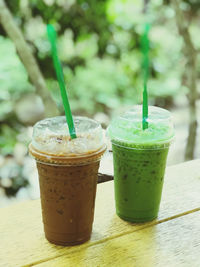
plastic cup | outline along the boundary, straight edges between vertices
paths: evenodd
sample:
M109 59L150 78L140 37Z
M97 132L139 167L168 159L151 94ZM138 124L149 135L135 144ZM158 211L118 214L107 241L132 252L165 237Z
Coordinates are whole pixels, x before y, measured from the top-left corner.
M156 218L158 214L161 199L167 156L170 144L174 136L174 130L170 112L161 108L150 106L149 108L148 129L142 130L142 106L136 106L121 116L113 120L108 128L108 134L111 139L113 152L114 172L115 201L116 205L116 212L119 217L127 221L134 222L141 222L150 221Z
M82 243L90 239L92 228L94 213L96 190L98 170L100 160L106 149L103 139L102 130L101 126L95 121L85 117L74 117L74 121L77 135L77 139L71 139L68 130L65 117L60 116L43 120L37 123L34 127L32 141L29 147L29 152L36 160L39 177L42 212L45 236L49 242L59 245L74 245Z

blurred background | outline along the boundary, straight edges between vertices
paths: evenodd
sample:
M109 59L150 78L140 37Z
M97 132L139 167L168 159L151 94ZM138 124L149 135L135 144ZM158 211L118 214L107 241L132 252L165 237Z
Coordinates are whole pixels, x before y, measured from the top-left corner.
M194 0L91 0L87 1L77 0L0 0L0 207L10 204L17 200L38 198L39 194L36 168L34 162L28 155L27 147L30 142L33 124L42 118L64 113L58 85L52 63L49 44L46 34L46 23L54 24L58 34L58 50L63 69L73 115L83 115L99 120L105 129L110 120L117 113L121 112L135 104L142 104L143 79L141 67L142 57L140 41L143 33L145 21L151 24L150 36L150 75L148 83L149 104L169 109L173 114L176 131L176 138L171 147L168 159L168 165L176 164L186 160L200 157L199 130L198 126L200 114L200 88L199 84L200 72L200 31L200 0Z

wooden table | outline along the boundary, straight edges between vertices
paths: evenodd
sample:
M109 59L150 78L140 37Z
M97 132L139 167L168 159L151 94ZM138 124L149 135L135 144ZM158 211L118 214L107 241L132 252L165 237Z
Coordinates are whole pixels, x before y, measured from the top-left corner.
M98 184L96 204L95 218L91 240L84 244L78 246L70 247L55 246L49 243L44 237L41 215L40 200L28 201L23 203L0 209L0 266L10 267L25 266L48 267L86 267L117 266L130 267L134 266L139 267L158 267L175 266L196 267L200 267L200 160L195 160L167 168L164 187L163 196L158 219L148 223L138 224L131 224L120 219L115 213L113 189L113 181Z

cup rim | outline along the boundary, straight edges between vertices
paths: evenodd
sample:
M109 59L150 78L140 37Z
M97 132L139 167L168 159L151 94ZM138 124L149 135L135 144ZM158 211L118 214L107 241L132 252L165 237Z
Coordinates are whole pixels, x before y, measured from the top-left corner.
M58 156L51 154L44 153L40 151L33 147L32 143L30 143L29 146L29 153L36 161L37 162L44 164L51 165L62 165L66 166L81 165L86 165L90 163L92 163L96 161L100 161L101 158L105 152L107 148L106 144L105 144L101 147L98 150L83 154L81 154L77 156L77 154L72 156Z
M169 148L174 138L171 138L171 139L163 141L156 144L140 143L133 144L130 143L131 146L123 144L126 143L122 141L121 144L119 142L115 142L115 140L111 140L112 145L113 145L124 148L128 150L139 150L143 151L148 150L160 150L164 149Z

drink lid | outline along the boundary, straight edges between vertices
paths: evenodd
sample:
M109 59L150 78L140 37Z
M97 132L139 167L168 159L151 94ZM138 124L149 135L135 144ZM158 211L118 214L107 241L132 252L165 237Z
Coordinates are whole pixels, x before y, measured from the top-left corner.
M63 116L56 116L58 117L48 118L40 121L34 125L33 130L32 141L29 147L29 150L32 156L33 156L38 160L44 161L51 162L51 161L60 163L61 162L65 163L71 160L72 163L80 160L80 158L93 158L92 155L98 154L102 154L105 150L105 145L103 139L102 127L99 123L93 120L86 117L73 117L76 131L77 138L71 139L65 117Z
M160 144L170 142L174 136L174 129L172 121L171 113L167 110L158 107L152 106L148 106L149 112L147 121L148 123L148 128L144 130L142 128L142 105L137 105L117 118L113 119L107 130L107 133L110 138L112 142L117 144L125 142L128 146L130 144L141 145L149 145L151 146L155 144Z

